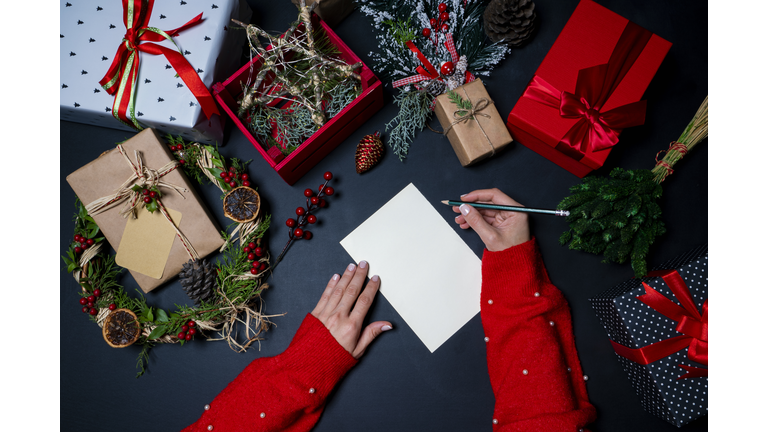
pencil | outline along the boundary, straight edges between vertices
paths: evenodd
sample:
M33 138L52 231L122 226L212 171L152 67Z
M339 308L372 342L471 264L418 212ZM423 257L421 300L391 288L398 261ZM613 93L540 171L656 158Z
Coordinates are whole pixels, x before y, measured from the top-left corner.
M530 213L549 214L559 216L569 216L570 212L566 210L558 210L540 209L517 206L511 206L491 204L467 202L447 200L443 200L442 203L446 205L459 206L463 204L467 204L480 209L491 209L507 211L512 211Z

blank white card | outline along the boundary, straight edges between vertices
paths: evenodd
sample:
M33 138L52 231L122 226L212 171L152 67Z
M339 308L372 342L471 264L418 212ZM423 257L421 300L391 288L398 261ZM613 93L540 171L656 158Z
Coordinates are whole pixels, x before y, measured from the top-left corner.
M481 261L412 183L411 183L340 242L356 262L366 260L370 265L369 276L377 274L382 278L381 292L431 352L436 350L466 323L480 311Z

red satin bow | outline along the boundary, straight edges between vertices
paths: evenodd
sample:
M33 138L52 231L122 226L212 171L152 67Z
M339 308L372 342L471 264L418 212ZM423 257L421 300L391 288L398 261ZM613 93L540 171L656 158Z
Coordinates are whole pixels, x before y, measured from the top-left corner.
M639 364L646 365L666 357L688 347L688 356L690 360L707 365L708 361L708 299L704 303L700 314L689 290L680 274L675 270L657 272L650 272L648 277L661 276L681 305L674 303L648 285L643 282L646 293L637 297L642 302L677 323L675 330L683 335L657 342L641 348L635 349L629 348L612 341L611 342L617 354ZM707 376L707 369L688 366L678 365L689 372L677 379Z
M602 110L603 106L616 89L639 56L650 39L652 33L633 23L628 22L614 49L608 63L579 70L574 93L559 90L540 76L534 76L522 96L559 110L561 117L578 120L561 139L556 148L560 151L577 160L582 159L587 152L607 149L617 144L619 134L624 128L643 124L645 119L646 101L630 103L607 111Z
M166 32L148 25L155 0L122 0L124 13L123 20L127 30L110 67L100 83L109 94L116 96L112 111L115 118L130 126L142 130L134 116L135 90L138 78L139 62L138 51L153 55L164 55L196 98L207 118L219 112L214 99L194 69L181 53L151 42L157 42L166 39L173 41L171 38L186 29L202 22L202 13L180 27Z

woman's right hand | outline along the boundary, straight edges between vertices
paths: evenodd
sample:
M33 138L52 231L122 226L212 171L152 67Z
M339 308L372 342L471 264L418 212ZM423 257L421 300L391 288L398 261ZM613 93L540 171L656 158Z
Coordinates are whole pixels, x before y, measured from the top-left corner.
M477 209L471 206L472 203L486 203L502 205L523 206L499 190L495 189L477 190L461 196L461 200L467 203L460 206L453 206L454 212L460 213L455 219L462 229L472 228L480 237L489 251L501 251L531 240L527 213L484 209Z

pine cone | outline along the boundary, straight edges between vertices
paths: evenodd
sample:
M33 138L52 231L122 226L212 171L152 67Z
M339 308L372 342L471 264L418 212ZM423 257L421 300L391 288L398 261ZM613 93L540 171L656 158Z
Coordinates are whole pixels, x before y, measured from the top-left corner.
M217 280L217 270L211 263L204 259L199 260L190 260L184 264L179 276L182 287L187 294L195 303L198 308L203 302L212 299L217 287L216 278Z
M359 143L356 150L355 159L357 173L360 174L369 170L379 162L384 152L384 148L380 137L380 133L377 131L373 134L366 135Z
M534 10L535 6L532 0L492 0L486 8L484 15L484 26L485 32L491 41L504 43L511 47L520 47L531 37L535 28L535 24L536 14Z

